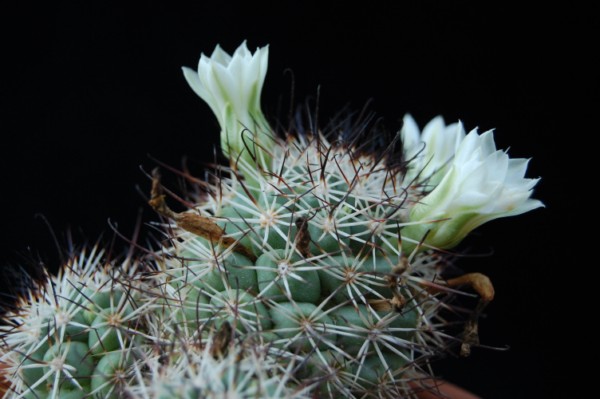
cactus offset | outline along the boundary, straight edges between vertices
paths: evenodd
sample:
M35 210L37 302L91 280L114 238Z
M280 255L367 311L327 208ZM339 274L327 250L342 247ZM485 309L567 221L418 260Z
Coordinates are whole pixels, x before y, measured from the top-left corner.
M147 283L142 277L139 264L126 262L121 265L103 261L104 252L94 249L88 254L83 252L63 266L56 277L48 275L28 291L27 297L21 299L16 312L10 312L4 316L5 325L0 327L5 347L0 362L6 364L5 372L11 382L9 390L18 396L22 393L26 398L47 397L83 397L90 393L105 397L118 397L111 392L128 382L127 369L143 348L141 343L146 341L146 316L151 306L152 298L143 297L141 293L148 290Z

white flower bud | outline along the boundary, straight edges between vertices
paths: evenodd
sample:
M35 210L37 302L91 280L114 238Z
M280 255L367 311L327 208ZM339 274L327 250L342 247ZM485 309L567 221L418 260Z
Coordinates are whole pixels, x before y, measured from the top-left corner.
M217 46L210 57L202 54L199 63L197 72L187 67L183 67L184 76L191 87L211 108L218 120L221 127L221 144L224 154L229 157L232 164L236 164L240 160L265 167L270 159L269 152L273 143L272 133L270 127L263 114L260 104L261 93L268 66L268 46L257 49L254 54L249 51L244 41L231 56Z

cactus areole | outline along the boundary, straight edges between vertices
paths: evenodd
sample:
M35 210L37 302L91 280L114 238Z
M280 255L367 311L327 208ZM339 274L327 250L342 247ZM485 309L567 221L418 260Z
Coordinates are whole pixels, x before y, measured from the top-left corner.
M201 195L185 193L195 204L180 214L171 210L157 170L153 175L150 204L160 216L164 234L161 247L139 258L107 259L99 247L75 255L56 276L48 274L33 286L5 316L1 331L0 386L6 398L176 398L415 397L429 388L428 361L443 351L455 350L466 356L479 343L477 318L495 294L490 280L479 272L449 277L444 270L451 260L450 251L478 226L499 217L518 215L544 205L530 196L538 180L525 177L528 160L510 158L506 152L496 149L492 132L465 131L461 123L447 125L439 116L420 129L412 118L406 115L402 129L384 145L377 144L381 129L367 116L339 118L323 127L312 126L310 110L301 109L286 131L275 130L262 113L260 101L268 64L268 46L250 52L244 42L231 56L218 46L210 57L202 55L197 70L184 68L184 75L193 90L210 106L221 126L221 148L230 164L214 169L214 179L189 181L199 185ZM472 311L452 311L451 300L463 294L480 298Z

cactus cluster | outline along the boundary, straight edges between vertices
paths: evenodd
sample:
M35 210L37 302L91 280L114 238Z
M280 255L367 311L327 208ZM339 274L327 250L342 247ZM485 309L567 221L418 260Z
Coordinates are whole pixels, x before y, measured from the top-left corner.
M0 360L5 366L3 378L10 378L10 393L16 397L33 398L81 398L90 392L98 397L106 397L127 380L125 371L132 363L138 343L143 341L146 322L145 313L151 302L140 296L146 289L137 264L125 264L118 267L110 263L103 263L103 252L94 250L88 254L84 252L64 265L56 276L46 275L30 289L27 297L21 298L16 311L4 316L4 325L0 327L3 333L4 352Z
M47 274L3 317L0 378L7 398L143 398L254 397L277 398L326 397L415 397L428 375L429 359L459 342L464 353L477 342L477 314L493 297L493 287L486 277L475 273L450 279L444 272L450 260L445 250L454 246L475 227L494 218L519 214L543 205L529 197L537 179L525 179L526 160L509 159L505 152L496 150L491 133L466 133L460 124L447 126L437 117L421 131L408 116L399 135L402 148L369 149L362 140L369 128L368 123L334 124L322 131L299 125L277 137L260 110L260 92L267 68L267 47L251 54L244 44L231 56L217 48L211 57L202 56L198 71L183 70L193 89L209 104L221 123L223 149L231 164L216 168L210 181L193 180L202 194L186 194L196 204L181 214L170 209L157 172L153 176L150 205L161 215L164 234L161 248L134 259L113 260L96 249L76 255L54 276ZM463 336L453 337L447 328L451 299L464 288L482 297L476 309L457 320L465 323Z

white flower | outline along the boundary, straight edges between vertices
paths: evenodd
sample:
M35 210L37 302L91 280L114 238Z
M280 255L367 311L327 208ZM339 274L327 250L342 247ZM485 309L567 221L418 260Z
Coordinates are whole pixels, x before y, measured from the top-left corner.
M254 54L249 51L244 41L231 56L217 46L210 57L202 54L199 63L197 72L189 68L183 67L184 76L191 87L210 107L218 119L221 129L221 145L224 152L233 163L237 163L239 157L253 164L257 161L264 166L268 157L267 153L272 146L272 140L271 130L263 114L260 104L261 93L268 65L268 46L257 49Z
M479 135L475 129L462 138L460 132L449 138L427 138L427 144L445 142L450 148L441 150L443 155L431 155L431 164L445 159L456 148L453 159L448 158L448 165L441 168L444 172L437 185L412 208L410 214L410 222L417 224L406 226L403 232L403 236L418 242L426 235L425 245L440 248L450 248L456 245L470 232L477 227L491 220L503 217L518 215L543 206L541 201L530 198L534 187L539 180L524 177L529 159L510 159L507 153L496 149L491 130ZM438 134L445 133L444 129L437 129ZM433 150L424 150L425 155ZM425 165L424 170L428 170L429 165ZM436 164L432 170L436 170Z
M400 133L404 149L405 159L410 160L409 168L405 181L416 180L427 187L435 187L443 177L448 168L450 163L466 134L462 123L456 123L446 126L443 118L439 116L431 120L420 133L417 124L410 115L405 115L403 122L403 127Z

